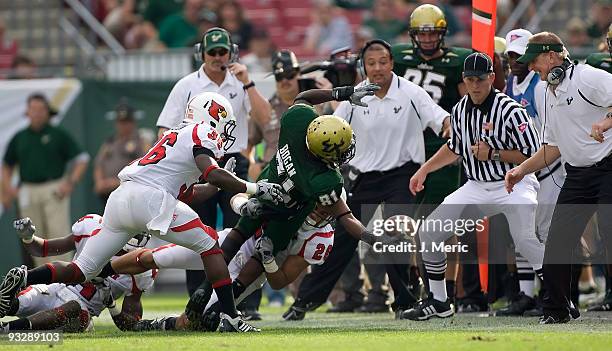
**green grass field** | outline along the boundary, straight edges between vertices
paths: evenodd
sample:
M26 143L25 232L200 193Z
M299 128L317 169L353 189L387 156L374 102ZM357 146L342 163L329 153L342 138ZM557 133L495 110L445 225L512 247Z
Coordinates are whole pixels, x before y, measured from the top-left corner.
M444 350L448 351L463 350L512 350L612 350L612 314L584 314L581 319L567 324L539 326L536 318L499 318L474 315L458 315L453 318L423 322L396 321L391 314L328 314L322 311L309 313L303 322L283 322L280 316L285 308L262 308L264 321L253 323L264 330L259 334L238 335L234 334L177 332L173 333L125 333L116 329L107 313L96 319L94 332L81 334L65 334L63 345L52 346L63 350L115 350L119 351L140 350L176 351L183 350L243 350L247 351L292 350L329 350L333 351L350 350ZM181 313L186 302L186 297L173 295L151 295L144 298L145 318ZM51 346L14 346L0 345L0 350L48 350Z

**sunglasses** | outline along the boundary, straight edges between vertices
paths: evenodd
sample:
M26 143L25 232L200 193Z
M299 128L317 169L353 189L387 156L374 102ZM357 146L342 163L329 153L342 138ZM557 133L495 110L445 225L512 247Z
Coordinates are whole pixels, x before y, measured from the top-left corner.
M218 56L224 56L229 53L229 50L224 48L214 48L216 49L212 49L206 52L207 54L208 55L213 57Z
M298 72L294 71L290 71L286 72L276 73L274 76L277 83L283 80L284 79L290 80L295 78L298 74Z

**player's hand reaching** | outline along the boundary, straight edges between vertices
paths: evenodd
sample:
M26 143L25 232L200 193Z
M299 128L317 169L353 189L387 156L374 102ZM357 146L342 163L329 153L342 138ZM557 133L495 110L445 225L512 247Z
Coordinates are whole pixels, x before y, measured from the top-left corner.
M366 96L374 95L376 91L380 89L380 86L373 84L367 84L356 89L351 86L347 86L339 87L332 89L332 95L336 101L350 101L352 104L363 107L369 106L365 103L360 100Z
M269 237L263 236L258 239L255 245L255 250L257 258L261 261L265 271L268 273L275 273L278 269L273 253L273 245L272 241Z
M262 200L270 201L276 204L283 202L283 192L282 187L278 184L265 182L263 181L259 181L256 183L257 189L254 196Z
M263 211L263 204L256 198L252 197L242 205L241 205L239 209L239 213L241 216L252 217L258 217L262 215Z
M521 167L517 166L506 173L505 178L505 187L508 193L511 193L513 190L514 185L515 185L523 179L525 175L522 171Z
M25 217L14 221L13 225L18 234L22 241L27 242L31 242L34 235L36 229L29 217Z
M235 157L230 157L225 164L226 165L222 168L225 170L230 173L235 174L234 169L236 165L236 161Z

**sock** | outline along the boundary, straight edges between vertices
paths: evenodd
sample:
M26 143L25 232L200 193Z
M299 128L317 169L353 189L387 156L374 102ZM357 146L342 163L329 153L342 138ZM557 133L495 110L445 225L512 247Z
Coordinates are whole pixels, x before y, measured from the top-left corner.
M448 299L445 282L444 280L437 280L429 279L430 289L433 295L434 299L438 300L439 301L444 302Z
M246 286L245 286L237 279L235 279L232 284L232 286L233 294L236 299L246 290Z
M30 320L26 318L22 318L8 322L9 331L10 330L31 330L32 328Z
M448 297L452 300L454 300L456 291L455 286L456 286L456 282L453 280L446 280L446 289Z
M230 317L233 318L237 317L238 315L235 305L234 298L231 281L230 279L226 279L215 283L214 282L213 286L221 306L221 311Z
M105 278L117 274L112 267L111 262L108 262L104 267L100 273L99 272L98 277L103 278Z
M175 317L168 317L166 320L164 327L164 330L176 330L176 322L177 318Z
M27 277L27 281L26 285L43 284L49 284L54 283L53 279L54 273L52 264L47 264L40 266L28 271Z
M534 271L532 267L527 260L518 253L516 253L516 259L517 273L519 281L519 285L520 291L524 293L526 296L533 297L534 295L534 283L535 275Z

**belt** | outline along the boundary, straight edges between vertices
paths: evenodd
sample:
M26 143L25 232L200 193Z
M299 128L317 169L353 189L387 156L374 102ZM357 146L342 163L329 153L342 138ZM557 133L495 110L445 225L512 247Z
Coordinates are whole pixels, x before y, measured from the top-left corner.
M601 166L609 161L612 161L612 152L607 156L605 157L601 160L597 162L593 165L589 167L597 167Z
M414 166L419 167L419 164L415 163L411 161L408 161L408 162L398 167L394 168L384 171L371 171L362 173L362 175L367 176L371 175L382 176L388 175L410 166Z

